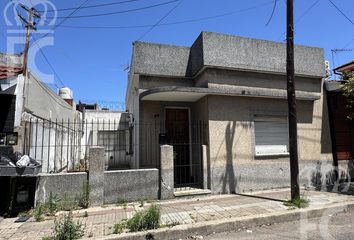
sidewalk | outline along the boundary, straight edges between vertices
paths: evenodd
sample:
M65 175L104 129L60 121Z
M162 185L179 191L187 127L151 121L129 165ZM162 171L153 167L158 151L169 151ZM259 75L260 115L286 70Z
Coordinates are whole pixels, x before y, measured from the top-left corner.
M255 219L269 215L269 216L282 215L300 210L290 210L280 201L289 199L289 189L283 189L281 190L267 191L249 194L250 195L220 195L189 199L178 199L167 201L157 201L161 208L161 225L185 225L189 227L196 225L211 223L217 221L226 221L240 218ZM141 210L140 203L130 203L125 207L112 205L81 210L74 213L75 219L81 221L85 226L85 237L103 237L109 235L109 239L120 235L111 235L113 230L113 225L132 216L137 211ZM49 220L42 222L35 222L32 218L23 223L14 222L19 218L0 219L0 239L9 239L13 240L22 239L40 239L44 236L48 236L52 233L53 220ZM354 196L334 193L301 190L310 200L310 206L306 210L326 208L333 206L344 206L348 204L354 205ZM143 208L148 208L151 204L145 203ZM84 217L85 210L88 214L88 217ZM178 228L179 226L171 228Z

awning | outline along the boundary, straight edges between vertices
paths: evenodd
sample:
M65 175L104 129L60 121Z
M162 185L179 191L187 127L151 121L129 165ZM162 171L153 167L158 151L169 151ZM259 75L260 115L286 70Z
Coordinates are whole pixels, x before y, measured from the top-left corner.
M207 88L187 87L169 86L164 87L158 87L140 91L140 100L145 101L173 101L190 102L194 102L200 99L205 96L210 95L228 96L247 97L269 98L272 99L287 99L287 94L286 90L279 89L275 89L237 86L233 87ZM314 101L320 99L322 93L301 91L296 91L296 98L299 100L305 100Z

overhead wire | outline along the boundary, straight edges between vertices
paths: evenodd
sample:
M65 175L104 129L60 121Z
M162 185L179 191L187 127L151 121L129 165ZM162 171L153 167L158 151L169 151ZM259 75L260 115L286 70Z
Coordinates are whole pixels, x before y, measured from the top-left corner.
M278 0L274 0L274 3L272 11L270 16L266 24L266 26L268 26L272 19L274 15L276 9L277 3Z
M226 12L221 14L211 15L209 16L184 20L170 22L155 24L132 25L128 25L124 26L125 25L117 26L90 26L68 25L62 25L59 27L63 28L94 29L128 29L145 28L155 26L155 27L159 26L163 26L176 25L190 23L197 22L219 18L220 18L232 15L239 13L245 12L260 8L270 4L274 2L273 0L272 1L268 1L258 5L234 11Z
M72 19L82 18L99 17L113 15L119 14L132 12L144 10L162 6L177 2L181 0L170 0L172 1L168 1L157 4L146 6L138 8L134 8L126 10L117 11L111 12L101 13L85 15L73 16L60 17L56 17L56 19L63 19L61 18L67 19L71 18ZM51 19L53 18L49 18L47 19Z
M95 8L100 7L104 7L109 6L122 4L127 3L141 1L143 0L124 0L126 1L121 1L108 3L100 4L85 6L81 7L81 9ZM46 10L45 12L56 12L67 11L75 9L75 7L72 7L68 8L54 9ZM45 11L38 11L40 12L44 12Z
M354 24L353 20L352 20L338 7L332 0L328 0L340 14L346 18L353 26Z
M58 27L65 22L68 18L72 16L77 12L89 1L91 0L86 0L84 1L73 11L64 18L57 24L53 27L48 32L39 38L43 38L47 36Z
M312 3L314 4L311 4L297 19L296 17L295 24L296 24L300 22L315 6L321 1L319 0L317 0ZM279 39L285 35L286 34L285 30L281 35L279 35L278 39Z
M165 14L152 26L140 36L137 40L138 41L142 39L149 33L159 24L173 12L182 2L182 0L181 0Z

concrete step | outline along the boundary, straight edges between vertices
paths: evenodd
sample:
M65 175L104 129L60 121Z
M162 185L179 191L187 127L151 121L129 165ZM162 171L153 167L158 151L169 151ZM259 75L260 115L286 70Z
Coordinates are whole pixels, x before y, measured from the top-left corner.
M207 189L190 188L188 189L175 189L174 196L178 198L190 198L203 196L207 196L211 194L211 190Z

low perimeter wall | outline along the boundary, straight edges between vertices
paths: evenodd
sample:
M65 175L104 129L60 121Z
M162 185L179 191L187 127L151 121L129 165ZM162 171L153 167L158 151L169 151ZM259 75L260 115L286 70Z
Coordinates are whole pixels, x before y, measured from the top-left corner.
M39 174L37 180L37 184L35 196L35 203L40 202L44 202L48 199L51 192L59 198L63 199L64 197L73 198L78 194L80 194L83 190L83 186L87 181L87 172L80 172L78 173L54 173L56 174L43 173Z
M117 201L127 201L150 200L154 200L158 199L159 185L159 176L158 169L139 169L135 170L125 170L109 171L105 171L104 176L104 203L117 203Z
M106 171L104 173L104 180L100 184L104 191L104 203L116 203L119 201L158 200L159 190L159 174L158 169L137 169L135 170L128 170ZM84 183L86 183L88 178L87 173L83 172L78 173L59 173L51 174L43 173L38 175L36 192L35 195L35 203L44 202L48 199L51 192L59 198L63 199L64 197L73 198L82 192Z
M228 193L232 192L241 193L255 191L290 187L290 166L289 161L272 161L249 164L241 164L227 168L215 168L211 169L212 176L211 177L212 194ZM327 191L331 191L332 186L335 181L334 169L332 161L300 161L299 166L299 177L301 186L310 187L314 187L318 190ZM354 178L354 169L352 161L339 161L338 171L341 180L345 180L349 178Z

